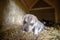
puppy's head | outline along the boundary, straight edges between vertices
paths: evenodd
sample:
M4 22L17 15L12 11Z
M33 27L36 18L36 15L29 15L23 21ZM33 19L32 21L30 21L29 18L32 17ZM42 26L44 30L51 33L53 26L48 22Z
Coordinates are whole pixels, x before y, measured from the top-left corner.
M36 19L35 18L33 15L25 15L24 18L24 26L23 24L24 29L22 30L29 32L33 29L33 25L34 25Z

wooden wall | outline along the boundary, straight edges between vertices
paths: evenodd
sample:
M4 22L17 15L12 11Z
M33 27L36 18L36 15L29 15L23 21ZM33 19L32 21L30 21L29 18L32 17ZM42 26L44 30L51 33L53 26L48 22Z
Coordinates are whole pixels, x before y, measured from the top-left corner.
M57 23L58 22L60 23L60 5L59 5L60 4L60 0L37 0L37 1L36 0L35 1L33 0L31 1L28 0L29 1L25 0L25 2L24 1L22 3L25 4L26 8L28 8L28 10L30 13L37 15L39 17L39 19L42 18L43 15L43 18L54 21ZM32 4L34 4L33 6ZM52 12L53 9L53 12ZM29 5L27 6L27 5ZM34 3L35 2L35 3ZM29 6L29 7L28 7Z
M7 0L0 0L0 30L2 26L2 21L3 21L3 11L5 6L6 7L7 3L9 2ZM0 31L1 31L1 30Z

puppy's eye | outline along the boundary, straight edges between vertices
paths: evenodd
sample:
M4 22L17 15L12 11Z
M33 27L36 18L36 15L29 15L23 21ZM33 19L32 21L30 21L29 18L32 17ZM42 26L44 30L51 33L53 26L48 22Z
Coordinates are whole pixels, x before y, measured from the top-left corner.
M29 24L32 26L35 24L33 23Z
M24 25L25 24L28 22L24 21Z

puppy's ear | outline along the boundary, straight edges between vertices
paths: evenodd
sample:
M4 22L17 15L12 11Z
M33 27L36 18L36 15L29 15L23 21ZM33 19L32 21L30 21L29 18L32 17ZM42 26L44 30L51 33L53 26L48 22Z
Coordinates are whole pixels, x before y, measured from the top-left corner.
M27 21L27 16L25 14L22 18L23 19L23 23L24 25Z
M24 21L25 17L25 16L23 16L22 18Z

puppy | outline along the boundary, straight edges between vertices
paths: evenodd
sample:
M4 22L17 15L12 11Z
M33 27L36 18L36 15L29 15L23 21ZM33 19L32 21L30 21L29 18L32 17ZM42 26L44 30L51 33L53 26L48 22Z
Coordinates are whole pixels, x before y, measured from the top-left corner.
M34 33L34 35L38 36L38 32L41 32L44 27L44 24L39 21L35 15L29 14L27 14L23 16L24 22L22 27L22 31L25 32L31 32L32 30ZM33 30L34 30L35 31L33 31Z

